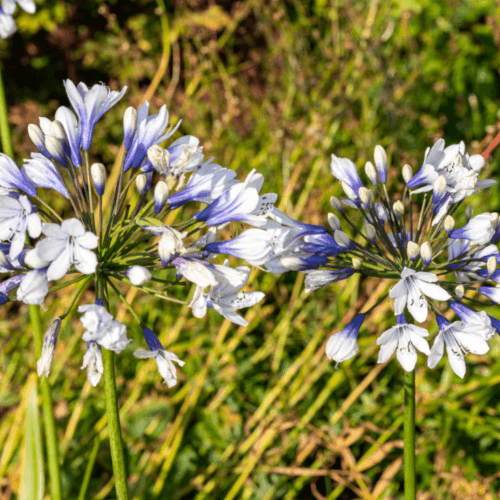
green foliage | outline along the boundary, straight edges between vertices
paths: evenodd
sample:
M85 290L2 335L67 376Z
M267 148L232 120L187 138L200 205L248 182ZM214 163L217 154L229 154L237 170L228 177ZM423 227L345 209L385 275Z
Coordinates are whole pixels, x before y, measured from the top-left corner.
M361 167L372 155L376 143L387 147L390 164L420 167L425 149L441 136L449 143L465 140L470 152L482 152L498 131L500 12L494 0L438 2L432 0L391 2L298 0L224 2L182 1L167 3L172 49L168 72L150 103L155 111L166 101L173 123L183 119L179 133L199 136L208 158L237 171L241 179L254 167L265 175L267 191L280 193L281 209L303 221L325 225L329 197L340 193L327 168L331 152L351 158ZM336 369L324 356L324 342L370 300L386 292L374 283L354 280L305 296L300 275L276 277L259 272L251 286L267 292L266 302L248 311L249 328L243 329L223 323L213 310L204 321L193 318L187 307L132 296L136 311L186 363L173 390L162 386L154 361L136 360L128 350L117 357L117 380L131 498L212 499L311 499L315 490L328 498L401 498L402 370L394 359L378 372L376 337L394 321L388 302L374 310L361 332L359 355ZM64 77L92 84L104 80L114 89L129 86L127 95L98 125L94 142L99 160L110 166L121 142L121 116L128 105L138 106L158 67L162 49L160 24L154 1L67 2L52 0L39 4L36 16L18 15L19 33L0 46L18 161L32 150L25 128L42 116L52 116L58 105L68 105L61 82ZM497 338L486 357L469 356L465 381L457 378L444 360L431 372L420 359L417 368L417 481L423 499L499 498L500 447L498 437L500 366L496 361L500 351ZM82 327L76 319L63 328L49 381L54 391L56 421L62 457L64 498L78 498L83 478L89 476L86 498L113 498L113 486L102 390L84 386ZM25 306L14 306L1 312L0 447L8 485L18 495L16 479L23 429L17 396L35 365ZM496 186L473 204L498 210L499 192ZM46 324L65 304L62 294L47 298ZM140 329L124 311L134 348L143 343ZM499 154L495 153L486 170L496 178ZM331 481L318 471L333 472ZM185 298L184 290L173 296Z

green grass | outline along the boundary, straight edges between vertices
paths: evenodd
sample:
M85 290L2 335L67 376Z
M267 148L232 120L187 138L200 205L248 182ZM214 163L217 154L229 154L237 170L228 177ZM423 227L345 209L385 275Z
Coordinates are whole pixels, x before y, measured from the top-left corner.
M301 221L325 225L329 196L341 194L328 169L330 153L351 158L362 168L377 143L387 148L391 165L419 168L425 149L441 136L451 143L464 139L472 152L481 152L498 130L500 13L494 1L410 2L245 1L209 7L207 1L178 1L169 7L172 49L168 72L151 101L154 110L166 102L174 122L182 118L181 132L199 136L207 156L238 172L240 180L254 167L266 176L266 190L279 193L280 207ZM373 310L361 333L359 355L335 369L323 352L328 336L386 292L373 281L352 280L305 296L302 275L293 273L279 277L255 271L250 288L267 292L265 302L247 311L248 328L236 328L212 311L203 321L194 318L188 308L129 295L142 320L160 334L160 340L186 362L174 390L163 386L154 361L137 361L131 354L141 341L141 330L117 301L114 312L128 324L133 346L117 357L117 379L131 499L301 499L402 498L403 371L394 359L384 366L377 365L376 337L395 321L388 302ZM10 75L5 82L18 161L33 150L25 128L40 116L51 116L58 105L67 104L60 80L69 77L91 83L105 81L114 88L129 85L127 96L103 120L96 133L96 158L111 166L121 142L121 116L126 106L138 104L156 70L161 54L161 32L154 2L86 2L82 4L53 0L39 4L36 16L20 15L20 35L0 45L0 54ZM499 343L495 338L486 357L469 356L465 380L457 378L444 360L431 372L421 358L417 365L417 481L420 500L498 498L500 488L499 401L497 395L500 382ZM50 378L61 458L63 499L77 499L88 476L87 499L114 499L111 459L106 431L103 387L91 388L80 368L84 351L81 325L76 317L63 326ZM17 499L20 494L28 376L35 371L35 358L26 305L3 308L0 317L0 496ZM43 318L46 328L53 316L64 309L64 295L56 293L48 297ZM499 188L492 188L488 198L474 202L498 211ZM486 169L494 178L499 171L496 153ZM88 292L81 302L94 300Z

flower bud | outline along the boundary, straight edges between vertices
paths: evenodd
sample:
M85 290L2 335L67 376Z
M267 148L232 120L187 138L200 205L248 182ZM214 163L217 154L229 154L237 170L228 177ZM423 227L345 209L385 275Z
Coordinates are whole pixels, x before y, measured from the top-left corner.
M411 178L413 177L413 171L410 165L409 164L405 164L403 167L402 172L403 178L406 184L407 183L408 183Z
M341 225L339 220L337 216L332 213L329 213L328 216L328 222L331 228L335 231L335 230L339 230L341 229Z
M143 194L145 191L147 181L146 176L145 174L138 174L136 178L136 187L139 193L139 194Z
M495 230L498 228L499 224L499 214L497 213L492 213L490 219L490 221L494 230Z
M186 173L184 172L182 172L179 177L179 179L175 188L177 192L178 191L179 191L184 187L186 179Z
M433 255L432 248L429 242L425 242L421 245L420 249L420 253L422 260L427 267L432 261L432 260Z
M332 196L330 199L330 203L333 209L337 210L338 212L343 213L343 207L341 202L336 197Z
M358 198L358 196L352 188L346 183L341 181L340 183L347 197L352 200L357 200Z
M415 261L417 260L420 252L420 248L418 244L412 241L409 241L407 245L407 253L410 260Z
M106 174L105 166L101 163L94 163L91 167L91 174L94 185L98 196L102 196L105 188Z
M471 205L467 205L466 210L465 208L465 213L466 221L469 222L472 216L473 210L472 206Z
M347 248L351 246L351 241L347 235L347 234L340 230L336 230L334 233L334 238L336 243L340 246Z
M158 243L158 251L160 259L162 263L165 267L169 264L171 257L177 252L178 248L178 239L173 233L169 231L164 233L161 237ZM182 246L182 240L181 243Z
M45 146L50 155L56 159L58 163L64 167L68 167L68 160L64 151L63 143L58 139L54 137L50 136L45 136Z
M353 269L360 269L362 264L362 263L361 259L357 258L358 257L353 257L352 260L352 265Z
M452 232L455 225L455 221L453 217L450 215L449 215L445 217L444 222L444 229L447 234L451 233Z
M369 161L367 161L365 167L365 172L368 178L374 185L378 185L378 177L377 172L374 165Z
M376 240L377 234L376 236L376 231L375 227L371 224L367 222L366 224L365 222L365 230L367 238L372 242L375 242Z
M130 148L134 134L136 130L137 124L137 112L135 108L130 107L125 111L123 120L124 134L124 145L125 151L128 151Z
M399 218L404 214L404 207L403 203L399 200L393 204L393 210L396 216Z
M154 210L155 214L159 214L165 205L169 195L169 191L168 186L164 181L160 180L156 185L154 191Z
M145 284L150 281L151 277L150 271L146 268L142 266L136 265L129 267L125 273L130 282L135 286L141 286Z
M433 184L433 201L434 203L438 203L446 192L447 183L446 179L443 175L439 175Z
M157 172L161 175L165 175L168 171L170 166L171 157L169 151L164 149L157 145L154 145L149 148L147 152L148 158Z
M385 184L387 181L387 156L385 150L382 146L378 145L375 147L374 156L375 164L380 178L382 183Z
M24 256L24 263L34 269L41 269L48 266L51 263L39 257L37 250L35 248L26 252Z
M373 205L374 201L374 196L372 192L372 191L365 187L361 187L359 190L358 194L361 201L364 205Z
M464 286L460 284L455 287L455 292L457 299L457 300L461 300L463 297L465 293Z
M85 355L84 354L82 369L87 368L87 378L92 386L95 387L98 383L103 373L103 363L101 347L95 341L91 341L87 343L87 351Z
M487 267L488 277L490 277L496 270L497 264L497 260L495 256L490 256L487 261Z
M0 268L5 268L9 263L6 256L4 252L0 250Z
M40 358L37 362L37 370L38 376L43 376L48 377L50 373L50 369L55 348L61 328L61 318L58 317L52 321L44 337L42 351Z
M40 127L34 124L30 124L28 127L28 134L34 145L41 151L46 151L45 144L45 137Z
M50 132L52 136L60 140L61 142L66 143L68 142L68 138L65 130L61 122L60 122L56 120L52 121L49 127Z

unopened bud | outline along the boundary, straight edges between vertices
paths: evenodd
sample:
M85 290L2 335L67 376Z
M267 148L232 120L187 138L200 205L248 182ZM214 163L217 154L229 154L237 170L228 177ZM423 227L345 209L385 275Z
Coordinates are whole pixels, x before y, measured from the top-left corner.
M150 281L151 277L152 277L150 271L146 268L142 266L135 265L128 268L125 273L130 282L135 286L141 286L145 284Z
M45 137L40 127L34 124L30 124L28 127L28 134L33 143L40 151L46 151L45 144Z
M352 188L346 183L341 181L341 185L347 197L352 200L357 200L358 198L358 196Z
M402 172L403 178L406 184L407 183L408 183L411 178L413 177L413 171L410 165L409 164L405 164L403 167Z
M446 191L447 183L446 179L443 175L439 175L433 184L433 199L434 203L435 203L440 200Z
M487 269L488 277L492 275L496 270L497 264L497 260L495 256L490 256L487 261Z
M343 247L346 248L350 247L351 243L351 241L347 235L347 234L340 230L336 230L334 233L334 237L335 241L338 245Z
M499 214L497 213L492 213L490 219L490 221L494 230L495 230L498 228L499 224Z
M422 260L426 266L430 266L429 265L432 261L433 253L432 248L429 242L425 242L421 245L420 249L420 253Z
M372 191L365 187L361 187L359 190L358 194L361 201L364 205L373 205L374 201L374 196L372 192Z
M365 223L365 230L367 238L372 242L375 242L376 238L376 231L375 227L371 224L369 223Z
M168 171L170 167L171 156L169 151L157 145L149 147L147 154L148 158L157 172L161 175L165 175Z
M385 184L387 181L387 156L385 150L382 146L378 145L375 147L374 156L375 164L380 178L382 183Z
M369 161L367 161L365 167L365 172L368 178L374 185L378 185L378 177L376 169L374 165Z
M169 196L169 191L168 186L165 181L160 180L156 185L154 191L154 210L155 214L159 214L165 205L167 200Z
M341 202L335 197L333 195L330 199L330 203L333 209L337 210L338 212L343 213L343 207Z
M50 155L54 158L64 167L68 167L68 160L65 154L63 144L60 140L52 136L45 136L45 145L46 149Z
M455 291L456 297L460 301L463 297L465 293L465 291L464 286L460 284L455 287Z
M42 351L40 358L37 362L37 370L38 376L43 376L48 377L50 373L50 369L56 344L57 342L61 327L61 318L58 317L52 321L44 337Z
M418 244L412 241L409 241L407 245L407 253L409 258L413 261L417 260L420 252L420 248Z
M167 266L170 262L172 256L184 253L184 246L181 237L182 236L179 232L174 229L166 227L158 243L158 248L159 256L163 266Z
M470 219L471 219L473 211L473 209L471 205L467 205L466 209L465 210L465 214L466 220L468 223Z
M55 121L52 121L49 127L50 132L52 136L58 139L62 142L68 142L68 138L65 130L62 124L62 123L57 120L53 120Z
M447 215L444 220L444 228L445 232L449 234L453 229L455 225L455 221L453 217L451 215Z
M0 268L4 268L8 265L8 261L6 256L4 252L0 250Z
M337 216L332 213L329 213L328 216L328 222L331 228L335 231L335 230L339 230L341 229L341 225L339 220Z
M124 134L124 147L127 152L130 148L132 141L137 125L137 113L136 108L130 107L125 111L123 120Z
M404 207L403 203L399 200L393 204L393 210L395 214L398 218L401 217L404 213Z
M102 196L105 188L106 174L105 166L101 163L94 163L91 167L91 174L94 185L98 196Z
M49 262L39 257L37 250L35 248L26 252L24 256L24 263L34 269L41 269L48 266Z
M357 258L358 257L353 257L352 260L352 265L353 269L360 269L362 264L362 263L361 259Z
M184 171L180 174L178 182L175 188L177 192L178 191L180 190L184 187L186 179L186 174Z
M139 193L139 194L143 194L145 191L147 181L146 176L145 174L138 174L136 178L136 187Z

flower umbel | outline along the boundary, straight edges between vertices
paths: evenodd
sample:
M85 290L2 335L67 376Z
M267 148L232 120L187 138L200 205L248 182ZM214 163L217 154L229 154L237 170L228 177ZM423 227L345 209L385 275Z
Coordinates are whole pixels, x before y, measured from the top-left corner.
M472 217L472 207L463 208L466 198L492 185L495 181L478 179L485 160L479 155L466 155L464 142L446 147L441 138L426 152L422 168L415 176L408 165L402 168L406 186L392 199L387 186L388 162L386 152L380 145L375 148L374 163L367 162L365 169L368 182L364 184L353 161L332 155L331 172L341 183L347 198L341 201L332 196L331 205L339 214L328 214L329 229L317 234L304 233L285 243L284 254L301 259L302 270L306 273L306 293L348 278L354 274L392 280L392 287L370 310L388 298L392 299L397 325L384 332L376 341L380 346L379 362L386 362L396 350L398 360L406 371L414 370L418 351L429 356L429 366L433 368L443 355L445 344L452 367L461 378L465 373L465 355L470 352L483 355L488 349L487 342L493 334L492 318L463 304L500 304L500 292L496 285L500 280L500 272L496 271L499 254L496 243L500 234L499 216L495 213L483 213ZM234 255L258 256L258 264L268 267L276 242L268 232L245 241L245 232L233 241L207 245L210 251L223 250ZM329 338L326 349L328 357L339 363L356 355L358 331L368 310L358 316L343 330ZM408 323L404 314L406 309L416 323L425 323L429 318L429 309L435 314L440 331L431 351L425 337L429 336L426 328ZM450 324L443 317L448 304L461 320ZM352 209L353 216L348 215L348 208Z

